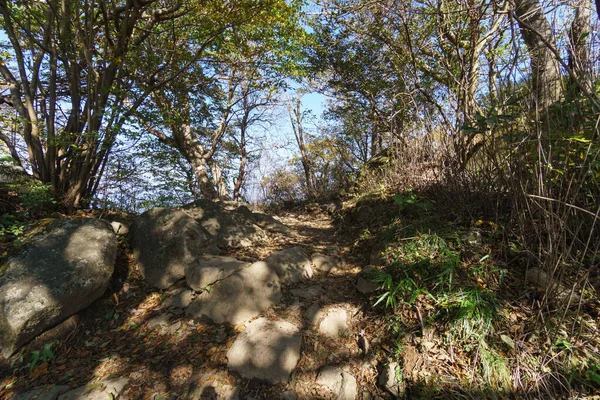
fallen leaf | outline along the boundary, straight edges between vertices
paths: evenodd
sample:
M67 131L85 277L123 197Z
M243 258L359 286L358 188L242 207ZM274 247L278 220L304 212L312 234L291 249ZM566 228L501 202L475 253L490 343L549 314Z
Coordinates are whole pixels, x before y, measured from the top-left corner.
M46 362L44 363L43 363L38 366L31 372L30 377L34 379L40 376L44 375L48 373L48 363Z

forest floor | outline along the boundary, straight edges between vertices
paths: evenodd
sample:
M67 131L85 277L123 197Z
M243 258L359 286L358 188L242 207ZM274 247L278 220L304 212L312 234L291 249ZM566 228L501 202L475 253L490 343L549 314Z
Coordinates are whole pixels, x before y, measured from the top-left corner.
M210 383L214 388L237 390L239 399L279 399L293 391L298 399L330 399L333 395L315 383L320 368L334 364L357 379L358 399L395 398L377 382L383 368L398 361L397 375L404 398L599 398L600 374L597 296L576 310L575 323L542 324L536 307L542 294L525 280L518 251L510 262L497 244L502 238L501 227L482 220L466 225L451 215L443 217L424 201L417 207L398 207L389 201L358 204L334 223L333 217L317 208L281 212L277 217L293 230L287 234L273 234L264 245L226 253L244 261L261 260L276 251L300 245L308 252L342 257L344 266L330 274L317 273L308 281L283 289L282 303L263 314L270 319L291 321L302 329L301 357L288 383L274 385L247 380L228 372L226 353L244 326L209 325L186 318L183 311L162 328L151 327L149 322L164 313L165 293L149 287L141 280L125 238L121 240L114 277L105 295L68 324L68 335L54 342L52 337L32 342L9 360L0 362L0 398L9 398L22 390L59 383L74 388L110 377L125 377L129 384L121 399L168 399L185 398L194 382ZM318 333L304 318L307 308L316 303L322 306L341 306L352 312L348 331L334 340ZM381 289L370 295L357 292L357 278L366 265L374 265L379 274L373 275ZM319 286L318 294L307 301L293 295L290 290ZM370 345L366 355L359 343L362 336ZM200 398L218 398L218 392Z
M0 398L8 398L23 390L53 384L67 385L74 388L108 377L127 377L130 386L120 398L159 399L183 398L193 380L213 381L215 387L238 387L240 399L275 399L292 389L300 399L329 398L327 391L320 390L315 383L317 372L324 364L342 366L356 377L360 390L385 396L375 383L377 377L375 352L364 357L357 343L360 330L368 331L369 338L379 336L378 329L384 329L362 311L366 298L356 291L356 277L362 266L355 263L350 253L351 243L337 236L330 216L326 212L284 212L279 219L293 230L288 234L274 234L263 246L238 250L227 254L245 261L261 260L276 251L300 245L310 254L315 252L342 257L345 262L342 268L328 275L316 274L310 280L293 287L284 288L282 304L265 312L267 317L290 321L302 327L303 335L301 358L288 384L268 385L242 379L228 373L226 353L243 327L218 326L195 322L182 314L170 321L168 329L149 328L148 322L163 312L161 304L165 294L149 287L141 280L134 263L126 240L122 240L114 277L106 294L67 326L75 327L66 338L55 342L50 339L36 340L0 366ZM304 310L314 302L324 306L341 304L355 311L348 332L336 339L324 338L308 326L303 317ZM320 293L308 303L299 303L289 290L315 286L321 287Z

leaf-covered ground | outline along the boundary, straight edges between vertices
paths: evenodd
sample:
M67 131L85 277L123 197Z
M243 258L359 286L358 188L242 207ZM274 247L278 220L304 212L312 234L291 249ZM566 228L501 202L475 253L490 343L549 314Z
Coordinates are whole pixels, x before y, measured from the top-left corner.
M282 303L266 313L269 318L290 320L303 328L302 356L288 384L268 385L242 379L227 372L226 353L243 327L217 326L197 322L179 314L162 328L150 328L147 323L164 312L161 303L166 294L148 287L139 278L126 241L122 239L115 274L108 292L91 307L63 325L65 332L60 340L36 340L0 366L0 398L8 398L18 391L48 384L65 384L76 387L111 376L127 377L130 384L123 398L164 399L183 398L193 382L209 383L216 389L239 387L241 398L275 399L292 389L300 399L323 399L332 397L315 383L317 372L325 365L342 366L357 379L359 399L392 398L376 381L383 366L397 360L405 398L499 398L593 396L600 386L598 355L598 303L593 292L580 310L574 325L544 325L535 307L542 293L524 281L516 251L513 263L506 263L500 244L502 228L485 220L467 224L439 215L431 204L413 199L360 204L337 217L335 226L331 217L317 209L282 212L280 219L294 230L291 234L276 234L262 246L229 253L239 259L250 261L263 259L275 251L298 245L311 252L343 256L345 266L331 275L318 274L295 288L320 285L323 289L316 299L299 303L286 287ZM324 305L343 304L352 309L351 331L337 339L327 339L306 324L303 313L314 301ZM382 288L368 297L356 291L357 275L369 263L377 267L372 277ZM366 355L358 345L361 335L366 338L370 346Z

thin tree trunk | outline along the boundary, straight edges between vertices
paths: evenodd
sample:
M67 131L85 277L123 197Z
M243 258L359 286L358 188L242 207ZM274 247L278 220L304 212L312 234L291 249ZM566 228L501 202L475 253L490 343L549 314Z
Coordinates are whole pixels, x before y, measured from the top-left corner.
M301 156L301 162L304 172L306 184L307 197L312 199L315 195L312 174L311 164L306 147L302 121L301 104L300 93L292 104L291 98L288 102L288 110L293 131Z
M538 0L515 0L516 7L515 12L522 36L528 50L531 62L531 69L535 98L537 105L541 110L545 110L559 100L562 93L561 76L560 64L548 47L546 43L555 44L555 39L551 27L543 12L543 10Z
M233 200L237 201L239 199L241 190L245 177L246 168L248 156L246 145L245 128L246 127L242 126L241 131L240 141L241 145L241 157L240 164L238 170L238 174L235 183L233 191Z
M211 159L209 162L211 168L213 180L215 185L217 194L217 198L221 200L229 200L229 195L222 171L220 167L214 159Z
M592 87L590 72L590 62L587 44L586 35L591 33L591 11L589 7L589 1L583 0L574 0L575 13L569 33L569 55L568 59L570 68L582 86L590 91ZM573 77L569 76L569 89L573 96L579 96L581 93L580 87L574 81Z

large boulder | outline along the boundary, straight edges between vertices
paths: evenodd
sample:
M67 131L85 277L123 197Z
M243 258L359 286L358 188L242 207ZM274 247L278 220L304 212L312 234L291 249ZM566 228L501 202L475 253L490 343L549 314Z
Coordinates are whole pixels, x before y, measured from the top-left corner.
M250 215L254 219L254 223L260 227L266 230L271 232L286 233L290 233L290 228L272 216L262 213L255 212Z
M22 167L14 165L9 165L0 163L0 185L5 184L24 183L33 181L33 179Z
M123 377L116 377L114 378L109 378L96 382L91 382L86 385L70 391L58 397L58 400L104 400L120 398L129 382L127 378Z
M288 322L282 321L272 321L265 318L259 318L247 325L245 330L238 336L227 354L229 371L237 372L245 378L263 380L273 384L282 383L287 383L291 373L299 361L302 336L298 327Z
M168 288L178 280L184 278L186 267L196 265L199 257L205 254L215 254L219 252L210 234L194 219L181 210L170 208L157 208L146 212L137 218L132 229L132 239L131 243L134 257L143 277L153 286L162 289Z
M228 277L241 269L250 265L250 264L236 259L232 257L212 255L200 256L197 263L188 265L185 271L186 282L189 287L197 291L204 290L212 284Z
M296 283L313 277L313 271L311 262L306 253L299 247L294 247L288 249L282 250L273 254L264 260L265 263L276 272L280 279L281 283L286 285Z
M210 289L197 296L186 310L186 314L195 318L202 319L206 318L216 324L227 323L234 325L239 325L255 317L281 300L281 292L279 279L266 263L258 261L222 279L217 281L210 285Z
M10 356L16 348L32 339L39 334L88 306L105 292L113 272L118 243L110 225L103 221L94 219L59 220L50 224L44 233L38 235L17 255L9 258L0 269L0 299L0 347L4 356Z
M184 211L193 218L215 238L218 246L222 248L235 248L250 247L266 240L267 236L263 229L254 224L254 220L245 213L229 209L219 202L214 202L207 200L199 200L184 207Z
M340 271L343 265L340 259L324 255L320 253L314 253L311 258L313 264L317 270L328 274L333 272Z

